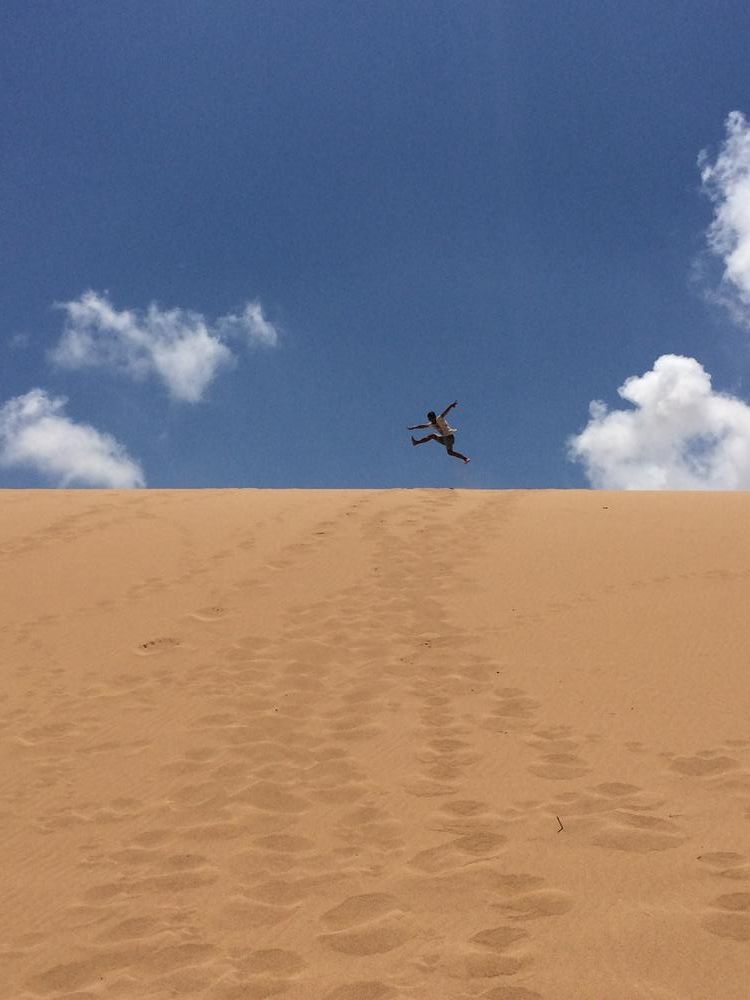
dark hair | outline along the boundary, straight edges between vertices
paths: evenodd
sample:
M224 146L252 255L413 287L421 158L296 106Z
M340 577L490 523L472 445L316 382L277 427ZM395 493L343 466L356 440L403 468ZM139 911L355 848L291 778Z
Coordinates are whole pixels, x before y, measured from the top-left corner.
M433 424L436 420L436 415L434 411L429 411L427 415L428 419Z

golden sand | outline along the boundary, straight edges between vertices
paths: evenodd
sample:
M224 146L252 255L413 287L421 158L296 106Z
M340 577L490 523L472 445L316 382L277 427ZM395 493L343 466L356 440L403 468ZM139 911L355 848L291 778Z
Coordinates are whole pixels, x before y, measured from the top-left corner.
M464 1000L747 1000L750 995L750 494L431 491L227 491L12 491L0 492L0 997L10 1000L198 997L207 1000Z

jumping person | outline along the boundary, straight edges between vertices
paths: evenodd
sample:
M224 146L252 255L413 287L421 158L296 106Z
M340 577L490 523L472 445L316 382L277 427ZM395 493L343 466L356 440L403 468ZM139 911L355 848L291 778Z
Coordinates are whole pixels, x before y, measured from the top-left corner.
M414 446L434 440L444 446L450 456L460 459L466 464L471 460L453 449L455 438L456 429L449 426L445 418L446 414L458 404L456 400L445 408L439 416L433 411L428 412L427 417L430 423L410 426L408 430L427 429L432 432L419 440L412 436L411 441Z

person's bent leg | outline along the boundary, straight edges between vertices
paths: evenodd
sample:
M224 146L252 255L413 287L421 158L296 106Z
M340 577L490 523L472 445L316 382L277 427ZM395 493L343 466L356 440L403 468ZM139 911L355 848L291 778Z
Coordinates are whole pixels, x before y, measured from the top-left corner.
M411 438L412 444L416 446L433 440L440 441L439 435L431 434L421 439L415 439L413 435Z
M447 449L447 451L450 456L455 457L464 461L464 463L469 463L469 458L462 454L456 451L451 448Z

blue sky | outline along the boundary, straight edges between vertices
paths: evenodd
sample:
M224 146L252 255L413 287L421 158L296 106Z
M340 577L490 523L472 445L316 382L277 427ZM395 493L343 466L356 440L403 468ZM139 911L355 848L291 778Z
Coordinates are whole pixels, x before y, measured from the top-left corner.
M335 487L464 486L485 488L614 486L750 488L750 363L747 328L750 294L742 262L744 181L750 162L744 120L735 120L734 145L726 122L732 111L750 111L750 8L739 2L393 2L182 0L50 3L8 0L0 8L0 109L4 144L0 185L0 486L142 484L152 487ZM473 458L466 468L433 443L413 450L405 427L458 398L456 446ZM697 156L706 148L713 173L702 181ZM617 387L652 373L621 400ZM664 392L682 408L664 418Z

